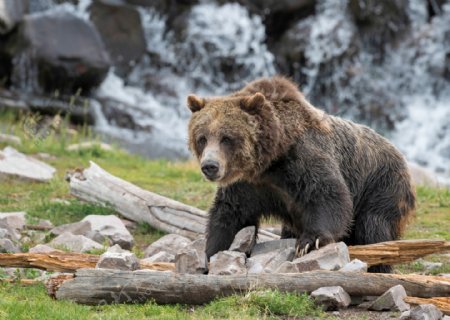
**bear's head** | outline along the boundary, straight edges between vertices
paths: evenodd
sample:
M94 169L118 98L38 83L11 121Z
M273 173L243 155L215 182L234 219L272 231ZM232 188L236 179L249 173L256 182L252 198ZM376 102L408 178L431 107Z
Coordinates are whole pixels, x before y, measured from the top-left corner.
M240 180L253 180L267 167L273 158L280 139L280 122L272 104L260 92L249 96L238 96L220 97L204 99L193 95L188 96L187 102L192 115L189 125L189 146L191 151L200 163L202 173L208 180L217 182L220 186L225 186Z

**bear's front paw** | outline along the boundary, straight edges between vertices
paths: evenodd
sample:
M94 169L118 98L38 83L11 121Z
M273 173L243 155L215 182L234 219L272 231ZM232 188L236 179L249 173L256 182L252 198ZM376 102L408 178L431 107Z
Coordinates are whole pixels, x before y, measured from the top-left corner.
M301 257L305 255L312 250L317 249L326 245L334 242L333 238L329 236L316 234L303 234L301 237L297 238L296 247L296 252L295 257Z

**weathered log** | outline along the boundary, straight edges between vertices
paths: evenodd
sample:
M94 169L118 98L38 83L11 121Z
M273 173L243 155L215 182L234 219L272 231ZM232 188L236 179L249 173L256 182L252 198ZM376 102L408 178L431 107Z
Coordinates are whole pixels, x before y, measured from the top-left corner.
M404 240L384 242L367 245L349 246L350 257L353 259L357 258L365 262L371 266L381 264L398 264L412 261L430 254L450 252L450 241L446 241L441 239L431 240L424 239L420 240Z
M142 189L128 182L114 176L104 170L94 163L92 161L90 167L80 172L74 172L69 176L71 194L83 200L111 206L125 217L131 220L139 222L145 222L155 228L166 232L179 234L187 237L191 239L195 239L204 234L207 222L207 213L199 209ZM263 230L259 234L259 240L269 240L278 239L279 236Z
M404 298L404 301L410 304L432 304L434 305L441 310L444 314L449 315L450 315L450 297L443 297L423 298L413 297L407 296L409 297Z
M76 274L74 279L64 282L56 292L56 298L72 300L78 303L94 305L112 303L142 303L150 299L160 303L202 304L208 302L217 297L227 296L238 293L244 293L250 290L277 289L283 292L308 293L324 286L340 286L351 295L358 296L377 296L396 285L403 285L408 295L421 297L450 296L450 280L440 277L413 275L379 274L345 272L333 271L317 271L294 274L263 274L231 275L227 276L180 274L168 272L149 272L144 270L132 271L122 271L102 269L79 269Z
M49 253L26 253L4 254L0 254L0 267L10 267L31 268L35 268L49 271L66 272L74 272L79 269L84 268L94 268L96 265L99 258L99 255L76 253L69 253L51 252ZM162 271L171 271L175 269L174 263L167 263L157 262L155 263L142 263L140 267L143 269Z

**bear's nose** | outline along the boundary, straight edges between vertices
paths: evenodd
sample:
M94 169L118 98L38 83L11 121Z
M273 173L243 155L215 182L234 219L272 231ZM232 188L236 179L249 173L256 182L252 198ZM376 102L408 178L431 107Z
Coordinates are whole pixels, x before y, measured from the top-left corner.
M201 169L207 178L214 178L219 170L219 164L217 161L211 160L206 160L208 161L203 162L201 166Z

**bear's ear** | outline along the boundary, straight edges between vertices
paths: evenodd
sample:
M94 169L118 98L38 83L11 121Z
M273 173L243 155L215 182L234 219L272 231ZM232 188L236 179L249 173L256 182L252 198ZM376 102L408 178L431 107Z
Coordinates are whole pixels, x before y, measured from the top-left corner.
M250 113L254 113L261 109L264 105L266 101L266 99L263 94L262 94L258 92L253 95L249 97L245 98L241 101L241 109Z
M198 111L202 109L205 105L205 99L199 97L195 95L189 95L187 98L187 103L189 108L193 113Z

